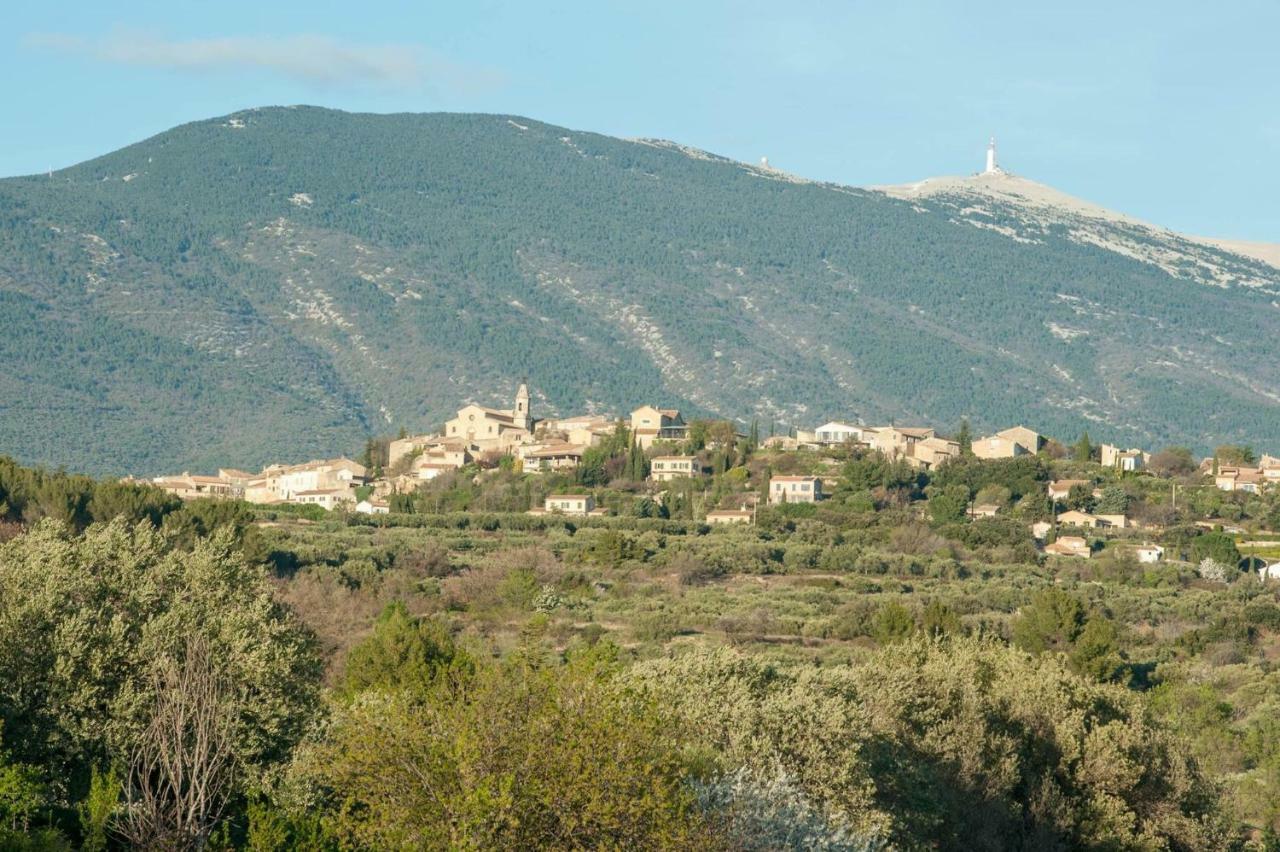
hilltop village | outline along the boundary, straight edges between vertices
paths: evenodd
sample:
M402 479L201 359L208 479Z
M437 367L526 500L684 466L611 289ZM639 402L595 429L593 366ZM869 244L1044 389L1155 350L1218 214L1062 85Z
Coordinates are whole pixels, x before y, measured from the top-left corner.
M926 473L963 458L985 461L1038 457L1082 461L1118 475L1153 476L1151 451L1089 442L1087 434L1071 448L1022 425L983 436L970 436L967 424L949 438L926 426L867 426L834 420L808 430L761 438L755 425L745 435L727 421L686 420L678 409L643 404L624 418L593 414L536 419L526 383L521 383L510 410L466 404L436 433L402 436L385 442L371 441L361 461L340 457L290 465L272 464L255 473L225 467L213 475L183 474L155 477L150 483L182 499L227 498L264 506L308 506L323 510L372 515L412 510L413 500L442 476L469 475L476 485L496 473L550 477L549 488L529 489L528 514L603 518L617 511L600 501L600 488L621 479L643 493L649 512L670 517L673 501L685 500L683 511L708 525L754 524L759 505L818 504L840 488L844 464L849 458L876 459L906 471ZM1100 476L1052 479L1044 487L1045 509L1015 511L1008 501L979 491L962 509L969 520L1014 514L1024 518L1047 555L1089 558L1097 548L1090 538L1121 530L1161 533L1160 524L1127 515L1124 500L1107 499ZM1230 452L1194 463L1184 449L1176 461L1221 491L1259 495L1280 485L1280 458L1227 447ZM1139 562L1160 562L1165 549L1146 541L1133 551ZM752 455L769 460L764 469L745 464ZM719 476L714 495L705 482Z

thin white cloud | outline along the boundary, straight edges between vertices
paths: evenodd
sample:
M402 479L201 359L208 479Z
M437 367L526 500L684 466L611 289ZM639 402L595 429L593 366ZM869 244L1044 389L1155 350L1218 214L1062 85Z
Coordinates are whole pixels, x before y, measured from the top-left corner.
M263 71L317 86L370 85L400 88L415 88L431 84L465 88L497 82L493 71L463 68L436 57L421 48L406 45L346 43L325 35L303 34L288 36L237 36L175 40L136 31L119 30L98 38L58 34L30 35L25 41L33 46L83 55L111 63L197 72Z

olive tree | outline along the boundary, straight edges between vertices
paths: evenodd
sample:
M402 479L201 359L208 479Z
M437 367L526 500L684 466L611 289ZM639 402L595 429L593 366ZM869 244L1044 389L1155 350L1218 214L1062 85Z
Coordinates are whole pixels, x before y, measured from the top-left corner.
M321 667L310 634L274 599L265 568L247 561L235 547L234 532L222 530L183 549L146 521L132 527L119 519L76 535L65 525L48 520L0 547L0 710L16 759L42 767L58 786L62 801L70 801L73 786L87 787L91 767L128 763L153 721L157 697L157 672L185 658L189 641L200 639L218 678L237 686L230 710L229 746L238 789L255 785L288 757L317 706Z

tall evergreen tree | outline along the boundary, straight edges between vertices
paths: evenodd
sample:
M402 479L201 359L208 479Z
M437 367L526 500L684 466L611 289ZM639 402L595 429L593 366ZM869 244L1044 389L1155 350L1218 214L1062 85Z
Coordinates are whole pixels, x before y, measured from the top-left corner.
M1080 438L1073 447L1073 457L1075 461L1082 462L1087 462L1092 458L1093 448L1087 430L1082 433Z

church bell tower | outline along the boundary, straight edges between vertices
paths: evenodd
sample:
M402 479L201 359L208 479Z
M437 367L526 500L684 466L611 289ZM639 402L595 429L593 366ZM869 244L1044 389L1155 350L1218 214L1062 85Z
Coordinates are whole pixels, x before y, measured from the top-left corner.
M516 394L515 405L512 411L513 424L527 431L532 431L532 420L530 408L530 397L526 381L522 381Z

